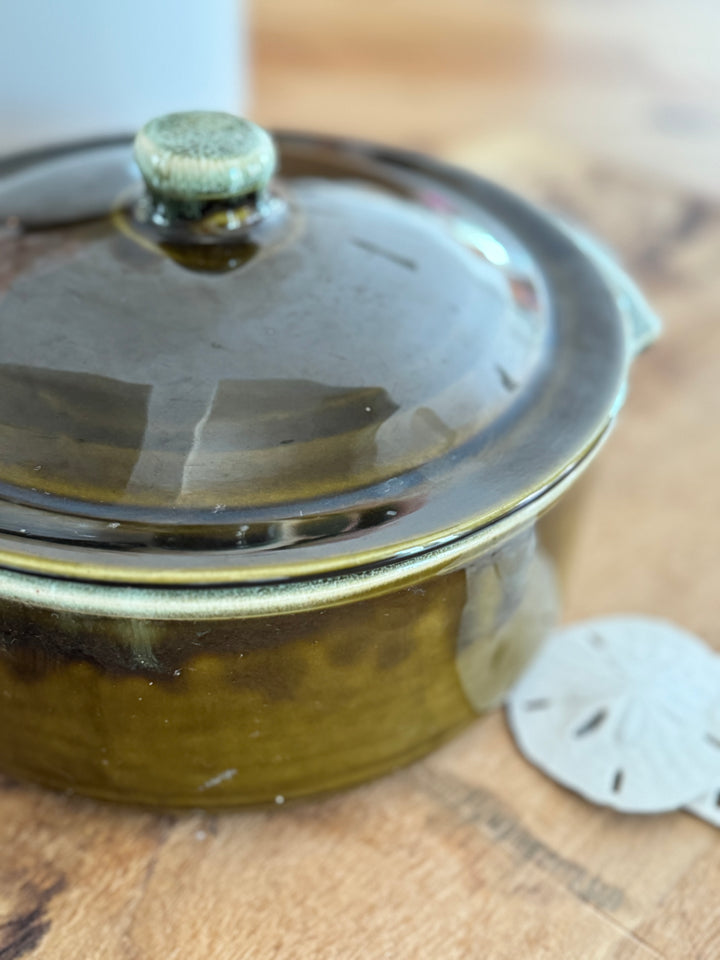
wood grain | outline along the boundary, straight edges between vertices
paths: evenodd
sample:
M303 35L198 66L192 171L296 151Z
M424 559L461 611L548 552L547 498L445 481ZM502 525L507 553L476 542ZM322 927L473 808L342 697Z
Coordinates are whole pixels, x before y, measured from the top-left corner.
M539 0L365 0L360 4L333 0L258 0L252 9L257 28L256 114L263 123L347 133L443 153L459 136L490 137L522 131L575 144L600 157L654 171L670 181L720 198L720 70L717 51L720 32L720 5L714 0Z
M273 960L456 960L565 960L716 960L720 953L720 916L714 903L720 884L720 834L687 814L631 818L595 808L546 780L519 757L497 713L422 763L372 785L313 804L233 815L168 815L112 808L3 781L0 790L0 960ZM720 647L717 562L720 555L720 387L719 271L720 214L703 171L708 156L689 134L682 150L702 153L701 175L669 178L651 128L621 156L595 149L597 143L520 122L523 101L540 115L557 74L581 76L577 103L606 77L608 98L624 116L610 57L585 63L573 37L584 36L588 49L603 49L603 36L592 38L593 23L615 38L649 6L646 2L566 4L443 4L451 24L426 59L421 54L438 34L437 11L413 19L407 2L389 2L367 6L269 1L258 8L260 118L341 129L433 147L583 221L618 248L666 320L666 337L636 363L628 406L615 436L599 462L566 609L569 618L635 610L670 617ZM641 88L684 98L694 81L651 80L655 45L635 64L642 40L629 31L619 67ZM551 63L546 48L553 29L563 34L575 66ZM400 110L401 95L416 83L428 96L424 117L413 95L409 115ZM486 130L466 123L473 96L492 82L478 102ZM436 94L424 74L426 60L440 76ZM611 8L619 21L611 26L599 11ZM447 104L450 90L460 91L458 103Z

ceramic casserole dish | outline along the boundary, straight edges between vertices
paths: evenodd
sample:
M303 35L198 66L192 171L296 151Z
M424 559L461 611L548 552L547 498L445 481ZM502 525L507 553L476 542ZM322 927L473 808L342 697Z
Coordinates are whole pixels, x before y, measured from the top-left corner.
M83 143L6 159L0 165L0 768L10 775L109 800L191 807L272 802L347 786L418 758L501 700L558 615L559 563L571 532L575 484L604 442L622 405L632 359L657 333L657 322L637 290L600 248L511 193L476 176L413 153L326 137L268 133L226 114L188 113L151 120L135 139Z

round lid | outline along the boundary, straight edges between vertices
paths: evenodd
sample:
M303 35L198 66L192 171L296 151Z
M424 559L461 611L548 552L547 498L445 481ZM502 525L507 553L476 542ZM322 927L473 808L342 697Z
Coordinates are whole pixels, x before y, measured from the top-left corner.
M605 432L619 404L628 365L625 330L613 294L588 257L545 216L489 182L413 154L346 141L281 134L275 140L281 173L273 180L276 152L264 131L228 115L188 114L152 122L137 136L135 161L130 139L86 143L2 161L0 182L0 566L117 582L194 583L272 581L388 562L471 533L542 494L582 460Z

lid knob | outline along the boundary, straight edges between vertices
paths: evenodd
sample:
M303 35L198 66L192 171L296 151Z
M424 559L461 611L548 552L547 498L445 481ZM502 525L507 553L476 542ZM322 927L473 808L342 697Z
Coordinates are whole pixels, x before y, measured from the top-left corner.
M135 138L135 158L150 191L156 198L167 203L189 207L225 200L236 200L264 191L275 171L277 160L273 140L265 130L249 121L227 113L207 111L190 111L169 114L153 119L143 126Z

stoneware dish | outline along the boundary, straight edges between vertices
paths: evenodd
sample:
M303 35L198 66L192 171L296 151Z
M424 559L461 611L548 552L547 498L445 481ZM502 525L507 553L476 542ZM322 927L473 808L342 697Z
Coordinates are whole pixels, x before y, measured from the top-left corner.
M403 151L334 139L268 133L229 115L196 113L159 118L130 139L85 143L2 161L0 181L0 766L7 774L103 798L140 803L199 807L275 801L347 786L404 764L428 751L500 700L557 616L557 566L571 529L574 485L606 438L622 405L631 359L656 336L657 322L635 288L601 249L499 187L458 169Z

